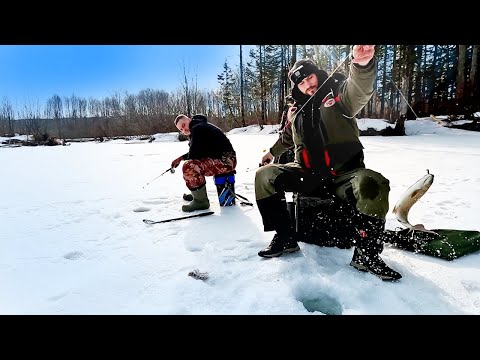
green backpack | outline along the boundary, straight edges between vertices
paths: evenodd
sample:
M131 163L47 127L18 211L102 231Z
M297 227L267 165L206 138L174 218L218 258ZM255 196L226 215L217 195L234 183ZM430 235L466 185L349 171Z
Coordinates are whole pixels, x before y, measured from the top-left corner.
M390 230L385 230L385 242L391 244L396 247L414 252L441 258L448 260L453 260L460 257L480 250L480 231L451 229L432 229L436 234L420 231L409 231L409 228L396 231Z

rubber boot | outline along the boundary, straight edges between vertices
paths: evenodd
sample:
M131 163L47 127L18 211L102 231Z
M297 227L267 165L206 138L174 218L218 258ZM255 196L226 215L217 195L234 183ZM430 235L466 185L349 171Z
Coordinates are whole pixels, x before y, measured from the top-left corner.
M182 211L187 212L191 212L197 210L202 210L207 209L211 206L208 199L206 190L206 186L205 185L203 186L197 190L191 191L193 198L193 200L188 204L182 206Z

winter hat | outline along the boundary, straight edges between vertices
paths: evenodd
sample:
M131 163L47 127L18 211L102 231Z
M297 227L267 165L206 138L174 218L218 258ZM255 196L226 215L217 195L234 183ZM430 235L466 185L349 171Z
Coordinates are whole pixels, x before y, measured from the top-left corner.
M308 76L313 73L318 73L319 69L313 61L309 59L303 59L297 61L289 72L288 75L289 78L294 85L298 85L304 79Z
M292 87L291 94L294 99L301 104L305 104L311 97L302 93L298 88L298 84L307 77L313 73L316 74L319 86L323 85L318 91L315 95L316 99L322 100L330 90L330 85L328 82L324 84L327 79L329 75L323 70L319 69L313 61L309 59L303 59L297 61L289 72L288 76L292 83Z

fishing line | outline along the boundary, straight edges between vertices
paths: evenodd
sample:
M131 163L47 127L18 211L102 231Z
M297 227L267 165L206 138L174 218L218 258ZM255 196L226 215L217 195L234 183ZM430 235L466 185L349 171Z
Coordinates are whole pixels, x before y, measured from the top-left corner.
M390 82L394 85L399 92L402 97L407 105L409 106L411 110L414 114L417 119L418 119L418 117L414 110L413 109L410 105L400 89L397 86L390 77L388 77Z

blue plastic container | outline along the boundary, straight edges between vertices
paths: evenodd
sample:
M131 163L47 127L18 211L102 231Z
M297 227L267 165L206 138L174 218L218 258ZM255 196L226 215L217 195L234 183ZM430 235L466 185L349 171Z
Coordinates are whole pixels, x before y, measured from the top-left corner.
M214 175L214 180L217 190L220 206L230 206L235 205L235 173L228 173L224 174Z

